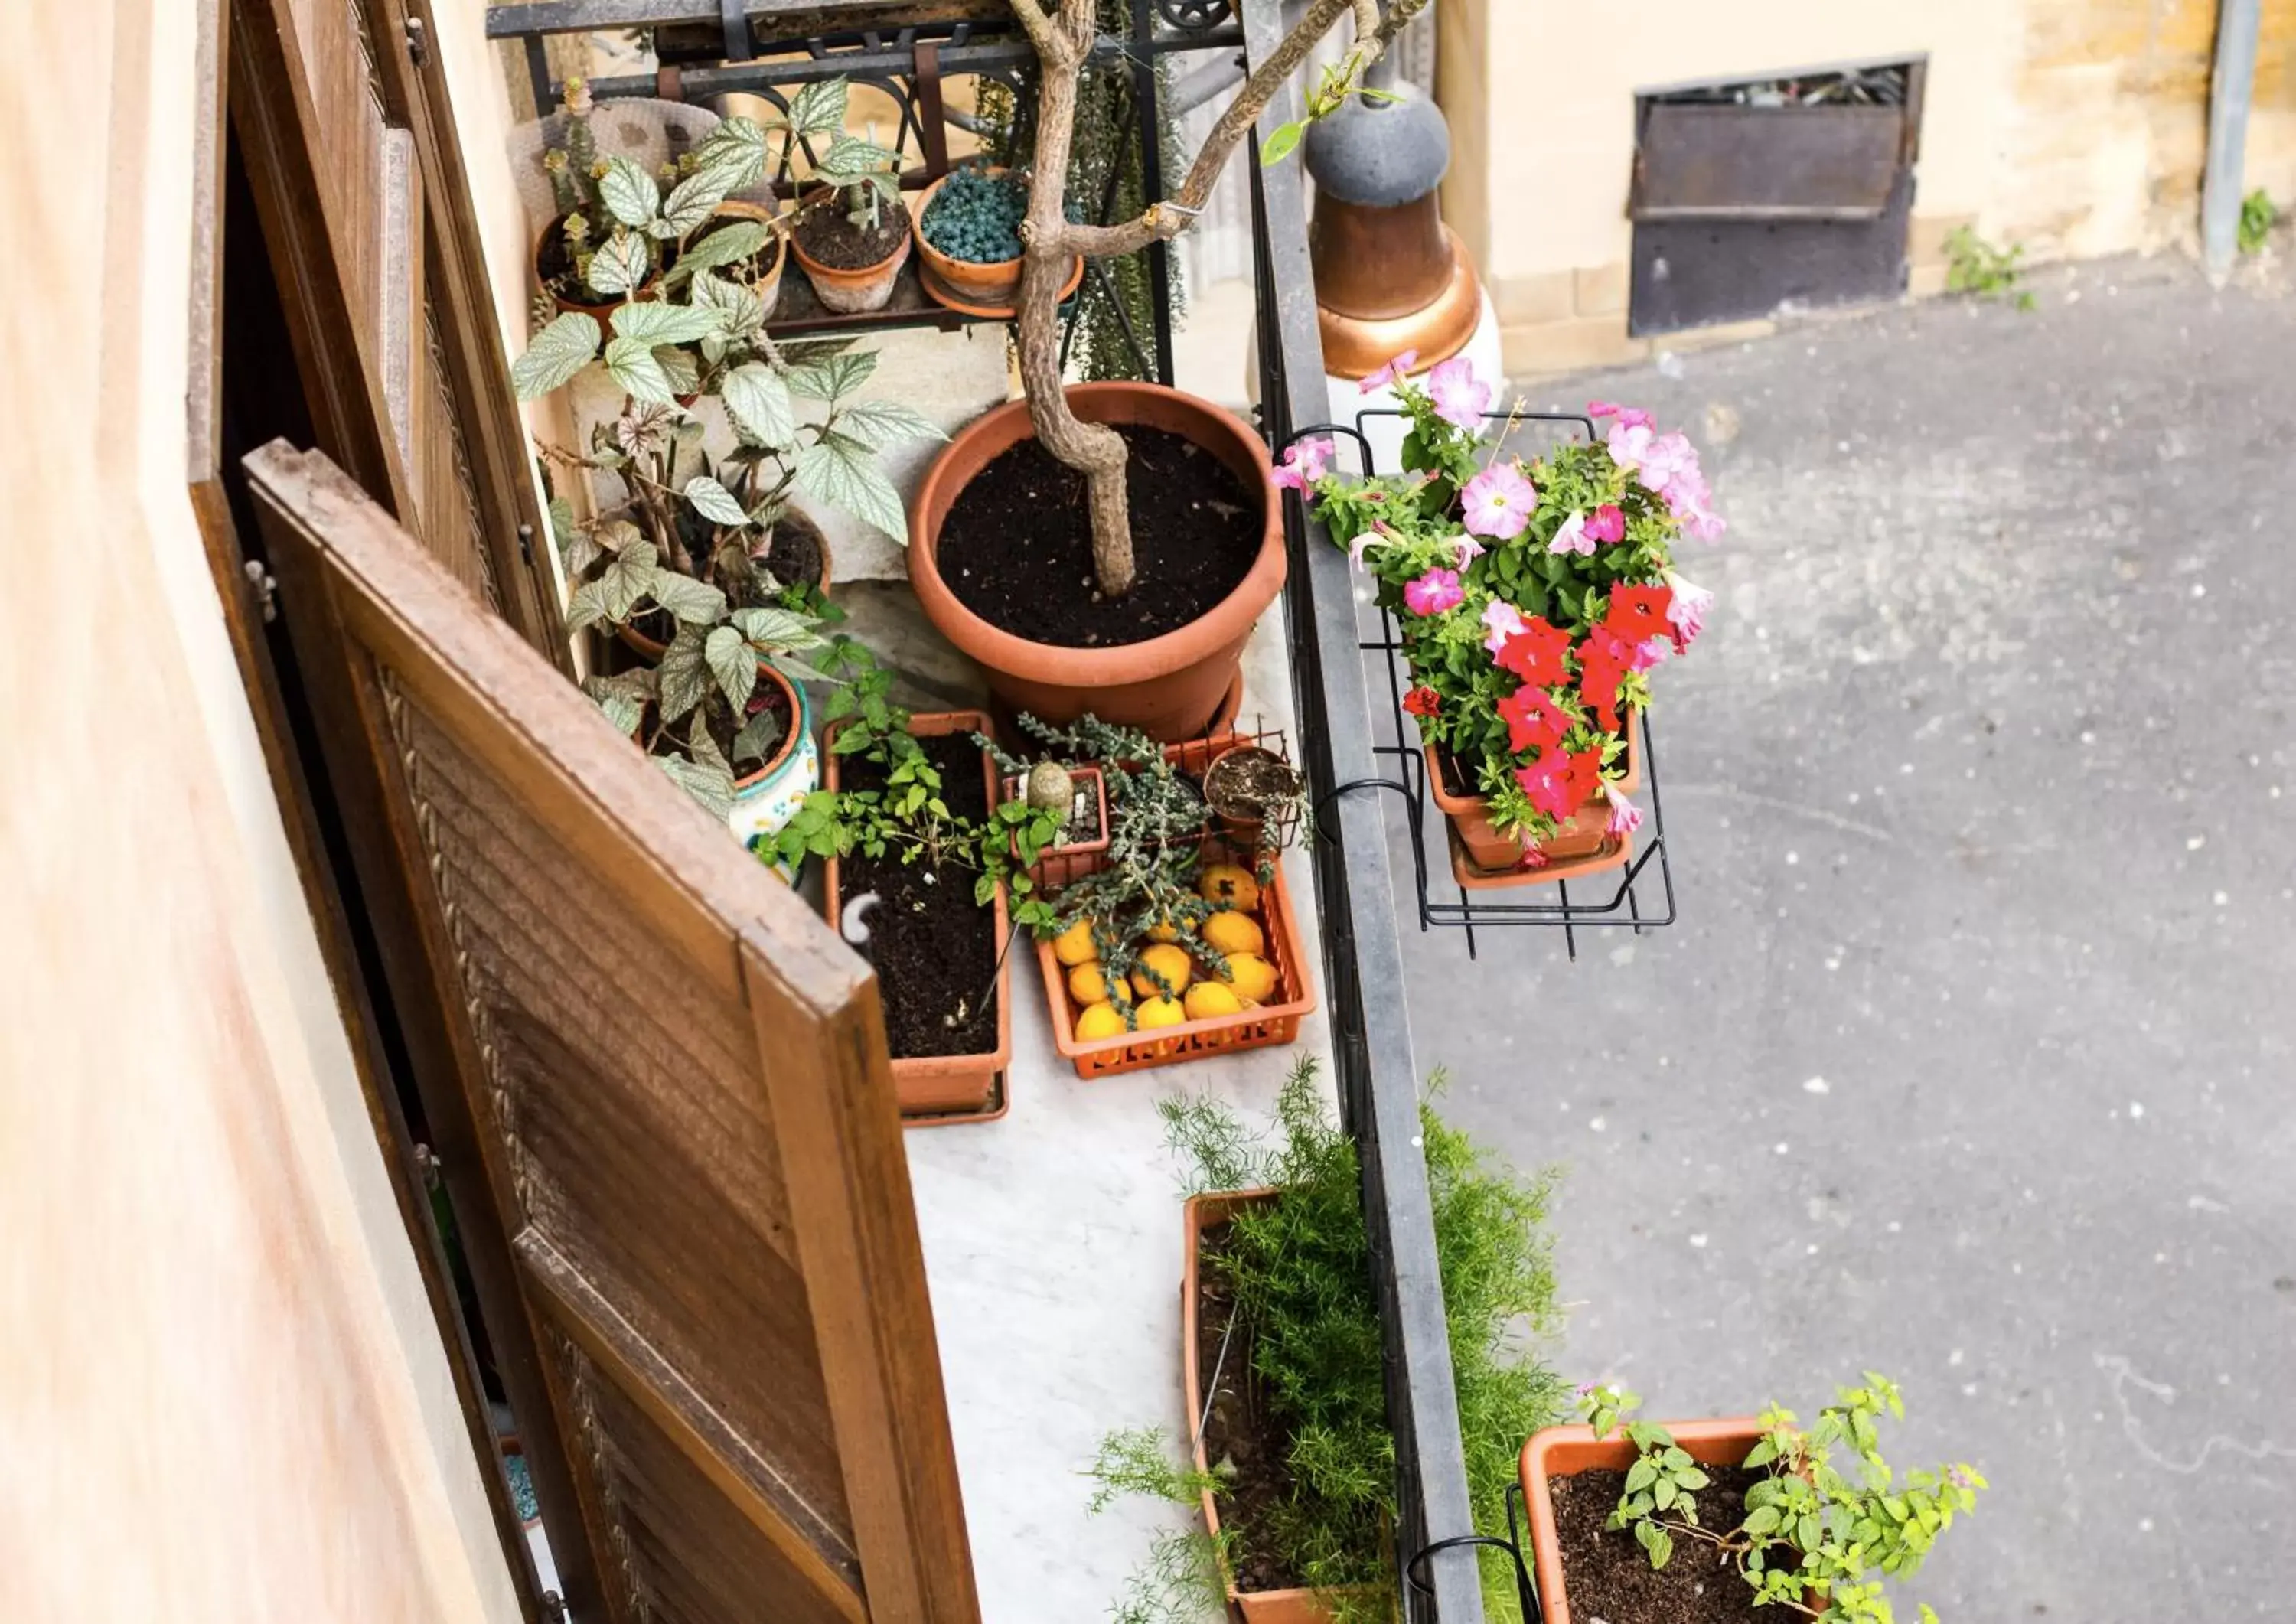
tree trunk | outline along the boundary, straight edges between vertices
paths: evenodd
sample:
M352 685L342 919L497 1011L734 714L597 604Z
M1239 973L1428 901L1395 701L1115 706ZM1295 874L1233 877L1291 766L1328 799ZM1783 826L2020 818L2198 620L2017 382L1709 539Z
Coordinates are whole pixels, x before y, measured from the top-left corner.
M1084 0L1071 0L1052 27L1063 35L1062 60L1042 60L1037 147L1029 211L1023 232L1028 243L1018 305L1018 343L1023 386L1037 436L1050 455L1086 476L1095 573L1102 595L1119 598L1130 591L1136 579L1127 496L1127 448L1112 428L1081 422L1069 407L1061 368L1057 305L1074 253L1065 240L1065 182L1072 142L1079 68L1090 45L1095 8Z

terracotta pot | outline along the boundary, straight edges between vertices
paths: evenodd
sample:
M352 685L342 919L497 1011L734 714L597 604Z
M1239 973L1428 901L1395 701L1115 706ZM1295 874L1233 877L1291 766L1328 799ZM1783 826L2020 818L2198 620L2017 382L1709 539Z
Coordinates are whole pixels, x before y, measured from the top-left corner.
M659 265L638 288L624 298L608 299L595 304L566 298L547 288L539 264L544 245L567 217L563 212L546 223L536 235L529 261L537 286L544 291L561 313L578 312L591 316L604 326L619 305L648 294L659 282L665 267Z
M890 301L902 266L908 260L914 236L911 217L903 210L905 230L898 248L885 258L869 267L849 269L824 265L809 257L793 232L790 239L791 250L807 275L823 307L840 315L880 310ZM819 187L801 199L801 208L824 207L828 193Z
M1058 723L1090 711L1105 721L1137 728L1161 742L1201 734L1239 670L1241 652L1259 618L1283 587L1286 569L1283 533L1264 442L1235 416L1207 401L1157 384L1121 381L1072 385L1067 398L1077 417L1092 422L1143 424L1181 435L1218 457L1261 502L1262 538L1254 563L1237 588L1198 621L1164 636L1115 648L1079 649L1032 642L991 625L958 602L937 570L939 529L961 490L992 458L1034 434L1025 400L996 408L961 431L930 467L911 504L911 582L925 615L940 632L986 670L990 685L1006 706Z
M924 188L913 212L914 235L921 265L921 283L928 295L946 307L988 319L1010 319L1017 316L1016 302L1024 264L1023 257L988 263L959 259L941 252L930 240L923 225L931 204L950 176L946 175ZM1083 257L1077 256L1059 296L1064 301L1079 287L1085 269ZM1010 172L1001 165L974 171L993 177L1003 176Z
M1054 890L1102 866L1111 841L1110 816L1104 777L1099 767L1085 765L1068 768L1073 785L1089 784L1089 794L1096 808L1098 836L1091 840L1049 846L1042 849L1037 861L1028 872L1040 891ZM1008 779L1001 785L1004 800L1018 799L1025 791L1021 779Z
M1432 743L1423 743L1430 796L1447 817L1470 863L1478 869L1495 872L1520 870L1524 849L1519 834L1500 833L1488 814L1488 803L1481 795L1456 793L1446 787L1439 752ZM1604 853L1612 841L1608 832L1609 808L1605 795L1598 790L1539 847L1550 866ZM1638 717L1630 711L1626 718L1626 769L1619 786L1622 793L1634 793L1641 783L1641 751L1637 742ZM1536 869L1521 871L1527 882L1569 876Z
M789 257L789 238L783 232L774 230L774 253L764 274L750 287L762 301L766 316L770 319L775 313L780 287ZM772 227L776 217L773 209L737 200L726 200L718 205L712 218L720 219L730 217L753 221ZM722 275L723 267L712 275Z
M994 938L1000 956L996 980L996 1041L994 1050L961 1055L893 1058L890 1067L896 1095L904 1115L980 1111L991 1104L999 1075L1008 1065L1012 1051L1010 954L1004 951L1010 925L1005 889L1000 884L994 898ZM989 718L978 711L913 715L909 732L920 739L987 731ZM840 906L839 860L832 856L824 862L825 916L833 930L838 927ZM995 760L984 751L981 755L983 779L989 805L996 801L998 783ZM832 750L827 751L826 787L834 791L840 785L840 757ZM832 745L842 726L831 727L824 742Z
M1473 864L1452 828L1448 844L1451 870L1457 883L1467 890L1505 889L1582 879L1622 867L1633 857L1633 838L1629 835L1610 837L1595 849L1578 857L1550 860L1544 867L1523 867L1518 859L1504 868L1491 869Z
M1257 851L1265 823L1264 817L1226 812L1219 806L1215 786L1221 765L1232 759L1241 763L1246 757L1257 756L1277 761L1288 768L1292 765L1277 751L1261 744L1239 742L1219 752L1206 769L1202 781L1206 803L1225 834L1236 845L1248 851ZM1278 836L1287 839L1292 832L1289 824L1279 820Z
M1574 1425L1542 1429L1528 1440L1520 1456L1520 1473L1528 1508L1538 1591L1545 1624L1570 1624L1571 1615L1567 1595L1568 1566L1560 1547L1548 1480L1595 1470L1626 1471L1638 1456L1636 1448L1618 1431L1599 1440L1588 1426ZM1757 1418L1737 1418L1662 1423L1677 1444L1705 1467L1739 1466L1763 1434Z
M1181 1292L1181 1349L1185 1410L1195 1465L1200 1472L1210 1472L1203 1444L1195 1429L1204 1412L1204 1393L1198 1357L1199 1314L1199 1261L1202 1232L1223 1222L1239 1210L1275 1200L1278 1192L1263 1188L1192 1196L1184 1205L1184 1274ZM1250 1624L1329 1624L1332 1613L1310 1587L1244 1593L1236 1587L1233 1575L1223 1571L1230 1612ZM1216 1538L1221 1524L1216 1497L1207 1490L1201 1497L1201 1509L1209 1534Z

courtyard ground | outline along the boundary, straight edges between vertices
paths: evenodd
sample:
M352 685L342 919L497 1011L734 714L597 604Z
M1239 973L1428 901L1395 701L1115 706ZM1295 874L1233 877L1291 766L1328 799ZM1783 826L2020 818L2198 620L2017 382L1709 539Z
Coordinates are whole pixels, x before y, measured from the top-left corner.
M1720 600L1693 658L1659 674L1659 741L1680 923L1661 933L1584 933L1575 965L1554 931L1486 932L1472 965L1456 931L1407 935L1407 1006L1423 1062L1448 1065L1450 1115L1521 1165L1560 1165L1559 1268L1572 1312L1556 1361L1573 1379L1620 1378L1660 1416L1751 1412L1772 1398L1808 1414L1866 1367L1901 1381L1911 1413L1891 1451L1910 1464L1966 1456L1994 1488L1915 1587L1950 1621L2296 1616L2296 302L2268 273L2214 292L2181 262L2116 262L2035 278L2036 310L1937 300L1529 391L1536 405L1606 398L1647 407L1700 442L1731 533L1682 565Z

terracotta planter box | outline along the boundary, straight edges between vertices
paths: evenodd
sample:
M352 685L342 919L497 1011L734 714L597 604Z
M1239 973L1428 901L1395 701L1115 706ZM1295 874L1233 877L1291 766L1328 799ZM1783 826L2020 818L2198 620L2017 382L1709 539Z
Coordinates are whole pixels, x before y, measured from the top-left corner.
M1100 834L1095 840L1047 847L1028 872L1040 891L1051 891L1103 865L1111 838L1108 799L1103 773L1097 766L1078 766L1069 769L1073 784L1090 783L1089 794L1096 807ZM1021 779L1008 779L1001 785L1004 800L1019 799L1024 791ZM1017 857L1017 846L1008 847Z
M1488 803L1482 796L1454 793L1446 787L1438 750L1432 743L1423 743L1430 796L1445 816L1454 836L1454 874L1472 889L1548 882L1620 865L1631 850L1630 840L1608 834L1609 805L1599 790L1538 847L1548 860L1545 867L1523 868L1523 844L1519 835L1500 833L1488 814ZM1619 788L1630 795L1640 788L1642 759L1638 713L1627 714L1625 769Z
M1184 1273L1181 1299L1182 1325L1181 1356L1189 1439L1197 1470L1209 1472L1203 1440L1195 1430L1205 1412L1202 1374L1199 1368L1199 1259L1202 1232L1225 1221L1238 1210L1274 1200L1277 1192L1263 1189L1192 1196L1184 1205ZM1229 1612L1250 1624L1328 1624L1332 1615L1313 1589L1303 1587L1253 1592L1238 1591L1232 1574L1225 1574ZM1215 1497L1208 1491L1201 1496L1201 1509L1208 1532L1216 1538L1221 1525Z
M996 408L958 431L929 468L910 503L910 580L924 615L943 636L983 668L1002 707L1060 723L1090 711L1106 721L1139 729L1159 742L1198 736L1238 675L1241 652L1260 615L1281 591L1287 570L1281 504L1275 499L1266 443L1235 415L1208 401L1160 385L1123 381L1070 385L1065 398L1078 419L1089 422L1144 425L1182 436L1225 465L1260 504L1261 545L1243 581L1203 617L1179 629L1135 644L1103 648L1074 648L1032 641L993 625L963 604L938 571L939 529L962 491L994 458L1034 433L1025 399ZM1135 469L1136 482L1151 477Z
M1006 894L1000 884L994 901L995 939L1001 956L996 978L996 1040L994 1051L959 1055L896 1058L890 1063L896 1092L903 1114L937 1115L988 1110L993 1104L997 1078L1008 1065L1012 1050L1010 956L1002 953L1010 929ZM980 712L966 711L913 716L911 735L921 739L986 731L989 719ZM840 924L840 862L833 857L824 860L825 916L833 930ZM999 783L994 759L981 752L983 781L989 806L995 805ZM825 788L839 789L840 757L826 749ZM831 727L824 744L832 744L842 726Z
M1545 1624L1571 1624L1567 1591L1568 1566L1560 1546L1548 1479L1598 1470L1626 1472L1638 1456L1636 1448L1617 1430L1600 1440L1587 1425L1544 1428L1528 1440L1520 1456L1520 1473L1528 1509L1537 1583ZM1761 1424L1753 1417L1662 1423L1677 1444L1705 1467L1738 1467L1762 1436Z
M1262 889L1259 917L1267 942L1266 958L1277 977L1275 996L1267 1003L1238 1013L1092 1040L1078 1040L1073 1029L1078 1009L1067 989L1067 968L1061 964L1050 940L1037 943L1056 1047L1084 1079L1185 1062L1213 1054L1288 1044L1297 1040L1300 1020L1316 1006L1307 963L1310 947L1299 932L1280 864L1270 884ZM1225 854L1216 844L1206 857Z

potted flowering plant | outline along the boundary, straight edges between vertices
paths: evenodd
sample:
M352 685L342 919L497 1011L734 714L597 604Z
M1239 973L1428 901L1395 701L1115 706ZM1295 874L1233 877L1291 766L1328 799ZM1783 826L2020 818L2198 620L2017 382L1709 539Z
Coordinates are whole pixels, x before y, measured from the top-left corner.
M1693 450L1680 433L1660 434L1647 414L1597 402L1588 416L1609 424L1604 439L1562 445L1531 461L1505 449L1513 418L1493 445L1484 443L1491 392L1463 359L1436 366L1423 386L1385 371L1365 381L1366 389L1392 381L1410 423L1398 474L1351 479L1330 472L1330 440L1308 440L1289 449L1274 479L1311 500L1333 537L1378 582L1377 602L1395 615L1413 685L1403 703L1420 726L1433 794L1457 837L1453 868L1467 885L1515 884L1562 878L1625 863L1641 814L1630 797L1640 783L1632 718L1649 703L1648 670L1691 647L1712 598L1673 570L1672 544L1684 534L1711 541L1723 530Z
M1880 1454L1876 1421L1905 1414L1898 1387L1870 1371L1863 1387L1842 1387L1809 1428L1775 1405L1757 1418L1665 1423L1628 1420L1639 1398L1609 1385L1579 1390L1587 1424L1542 1429L1522 1448L1520 1465L1545 1624L1602 1619L1609 1624L1718 1624L1772 1605L1829 1624L1890 1624L1895 1614L1882 1581L1912 1576L1958 1513L1971 1511L1986 1480L1965 1464L1898 1474ZM1934 1611L1922 1605L1922 1624L1938 1624Z

